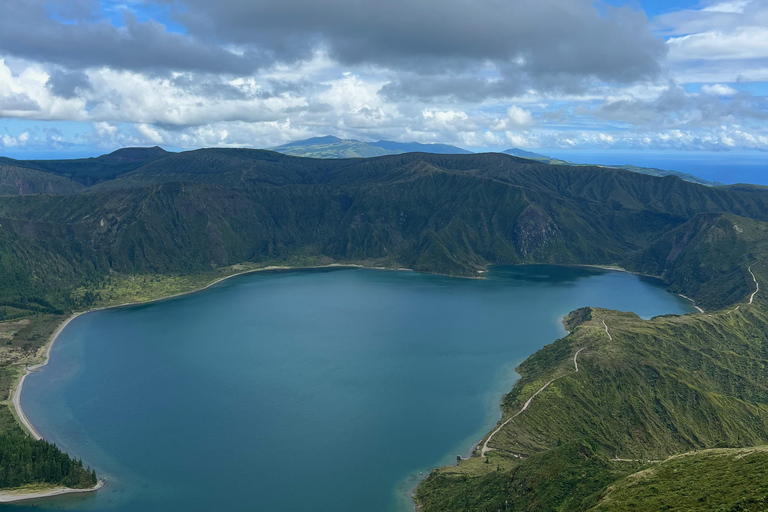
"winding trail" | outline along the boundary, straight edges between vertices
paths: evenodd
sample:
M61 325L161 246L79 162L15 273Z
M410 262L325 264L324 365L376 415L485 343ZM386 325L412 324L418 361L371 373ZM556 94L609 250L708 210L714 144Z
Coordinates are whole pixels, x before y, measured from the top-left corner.
M755 284L755 290L750 296L748 304L752 304L755 296L759 291L759 283L756 278L755 274L751 271L751 267L752 266L748 267L748 272L750 273ZM741 305L737 305L735 309L734 309L729 312L735 312L739 310Z
M608 329L608 327L605 321L606 320L602 320L603 326L604 324L605 331L608 336L610 341L613 341L612 335L610 333Z
M752 304L755 296L759 291L759 284L754 273L751 270L751 266L747 268L752 277L756 287L755 291L751 294L749 301L749 304Z
M695 300L683 294L677 294L681 297L691 302L694 308L700 313L705 313L705 310L696 304Z
M574 363L575 371L571 373L557 377L549 381L532 395L525 403L521 409L521 410L509 418L492 432L487 438L483 444L481 451L481 458L488 452L494 449L487 446L491 440L501 429L527 409L530 405L533 399L553 382L568 375L570 375L579 371L577 359L579 353L587 347L582 347L574 355L573 361Z

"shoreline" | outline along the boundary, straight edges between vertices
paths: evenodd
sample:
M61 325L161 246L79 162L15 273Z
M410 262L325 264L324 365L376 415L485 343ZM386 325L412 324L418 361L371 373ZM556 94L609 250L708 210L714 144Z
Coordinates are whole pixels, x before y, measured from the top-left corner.
M44 347L45 349L44 360L40 363L33 365L26 364L24 373L17 382L11 395L13 407L21 424L30 435L37 440L44 439L34 427L24 413L21 403L21 393L27 376L41 369L49 363L52 349L62 331L76 318L82 315L93 312L132 306L149 304L165 300L176 298L205 290L221 282L235 277L258 272L279 270L304 270L328 268L363 268L379 270L412 271L412 269L404 268L371 267L358 264L333 263L326 265L292 267L293 266L270 266L246 270L222 277L202 287L187 291L144 301L134 301L107 306L101 306L73 313L57 327Z
M222 277L202 287L187 291L144 301L135 301L107 306L102 306L73 313L55 329L45 346L44 360L39 364L25 366L24 373L17 382L11 394L11 402L18 421L34 440L45 440L25 414L21 402L21 395L26 378L31 374L38 371L50 362L52 348L62 332L73 320L82 315L93 312L130 306L147 304L179 297L202 291L228 279L251 273L276 270L303 270L327 268L365 268L381 270L412 270L407 268L368 267L360 264L347 264L335 263L326 265L293 267L287 266L270 266L246 270ZM95 487L84 489L79 489L60 487L44 491L37 491L23 492L23 488L18 488L18 494L14 489L6 490L0 490L0 504L17 502L76 493L95 492L106 485L105 480L99 479Z
M0 491L0 504L16 503L19 502L44 498L60 496L64 495L95 492L106 485L104 480L98 480L94 487L83 489L77 489L65 487L54 487L48 490L32 491L26 491L23 487L15 491Z
M203 291L222 282L235 277L253 273L269 271L282 271L305 270L332 268L359 268L375 270L414 271L413 269L402 267L395 268L380 266L369 266L352 263L333 263L325 265L293 266L273 265L240 271L217 279L207 285L191 290L143 301L134 301L107 306L102 306L78 312L73 313L59 325L50 338L45 347L45 357L44 361L35 365L26 365L24 373L18 381L12 395L12 403L18 420L26 431L36 440L44 439L24 413L21 403L21 395L24 382L29 374L38 371L49 363L52 349L59 336L72 320L82 315L93 312L152 303L176 298ZM7 503L18 501L55 496L72 493L94 492L104 486L105 482L100 479L95 487L88 489L79 489L61 488L54 491L44 491L40 493L31 493L25 494L21 497L14 497L8 501L2 501L6 495L0 490L0 503ZM636 273L622 268L596 265L563 265L597 268L610 271L617 271L659 279L659 277ZM484 279L483 275L488 270L481 270L479 276L468 278L473 279ZM413 490L417 487L426 475L419 475ZM435 275L449 277L468 277L466 276L454 276L436 273L429 273ZM690 298L682 296L693 302ZM696 306L696 310L702 310Z
M25 366L24 373L17 383L12 394L12 403L19 421L22 425L34 439L39 440L43 439L42 435L37 431L26 416L21 405L21 394L24 382L28 375L47 365L50 360L51 351L54 344L59 335L69 324L72 320L87 312L78 312L72 314L61 324L57 327L46 346L45 357L44 361L32 366L28 364Z

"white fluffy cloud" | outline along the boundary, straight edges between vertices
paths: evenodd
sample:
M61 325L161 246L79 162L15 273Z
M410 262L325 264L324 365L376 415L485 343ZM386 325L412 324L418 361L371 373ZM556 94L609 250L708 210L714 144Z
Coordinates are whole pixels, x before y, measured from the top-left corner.
M365 140L388 139L451 143L475 149L570 147L577 148L732 148L768 150L768 98L743 83L768 80L768 6L765 0L710 1L695 9L679 10L650 20L657 38L640 38L652 46L662 44L669 51L653 50L662 74L633 72L630 77L605 70L600 51L570 57L583 61L577 66L556 52L545 52L552 41L516 40L525 49L539 43L539 50L487 57L489 49L476 47L459 59L446 48L419 47L422 54L435 53L434 59L421 56L413 61L391 61L402 49L378 46L375 60L354 57L359 49L316 41L304 49L284 49L289 58L258 58L243 40L208 52L202 65L172 66L145 66L126 53L113 62L107 53L94 51L87 62L53 62L31 47L0 53L0 117L35 124L36 128L0 122L0 143L4 148L87 146L161 145L174 149L214 146L268 147L296 139L328 134ZM141 33L179 44L163 58L189 64L184 55L205 42L199 25L195 36L167 36L163 24L130 21L134 24L123 30L130 46ZM644 15L623 8L594 23L645 29ZM594 4L580 0L570 15L576 20ZM568 26L570 36L585 44L591 40ZM259 60L258 65L240 66L245 58ZM366 34L354 32L361 41L376 42ZM95 31L93 20L80 21ZM139 0L121 9L139 8ZM240 6L247 11L253 6L244 1ZM44 0L32 0L39 9Z
M4 147L9 148L26 145L26 144L29 139L29 132L24 132L17 136L12 136L8 134L3 134L0 138L0 142Z
M711 31L671 38L668 43L670 49L669 58L673 61L696 60L756 59L768 57L768 27L744 27L730 32L720 31Z
M716 96L732 96L737 94L737 90L727 85L721 84L714 84L710 85L706 84L701 87L701 91L705 94Z

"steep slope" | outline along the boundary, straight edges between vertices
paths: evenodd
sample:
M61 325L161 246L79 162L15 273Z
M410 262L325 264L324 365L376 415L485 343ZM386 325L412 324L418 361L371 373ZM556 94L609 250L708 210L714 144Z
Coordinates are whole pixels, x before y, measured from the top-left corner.
M0 201L0 231L10 240L4 252L16 269L26 268L27 282L43 282L35 276L49 275L48 281L74 287L84 276L103 276L112 271L128 273L190 273L246 261L263 262L289 258L301 254L341 261L369 261L455 275L473 274L490 263L622 264L647 273L665 275L710 309L740 290L733 278L713 279L700 289L681 282L657 261L665 238L700 216L727 213L768 220L768 192L760 189L707 188L670 177L661 179L602 167L553 166L499 154L459 155L402 154L362 160L332 160L297 158L269 151L210 149L169 155L70 197L6 198Z
M502 403L505 418L510 418L488 443L490 450L481 458L479 453L458 465L434 471L417 490L417 499L423 511L478 511L507 510L568 511L591 510L601 502L600 510L661 510L650 506L638 507L638 501L628 498L629 491L612 492L610 486L631 474L650 467L674 454L715 447L746 447L765 444L768 439L768 316L760 304L742 304L740 308L711 315L658 317L648 322L629 314L587 308L573 313L566 323L571 334L536 353L519 367L522 377ZM745 495L759 493L760 472L750 461L736 458L731 468L742 476L738 483ZM715 486L700 481L697 498L709 503L721 498ZM697 470L699 476L716 471L717 460L707 460ZM663 495L657 485L654 497L675 504L677 497L670 491ZM522 413L512 417L536 391L551 380ZM574 373L574 355L578 352L579 371ZM673 488L676 480L665 480L666 489Z
M712 308L722 307L736 302L746 295L753 285L746 267L768 254L768 226L764 223L728 214L700 214L665 235L645 249L632 256L624 265L647 274L663 276L672 291L680 293L692 293L703 303ZM733 264L743 261L742 266Z
M768 471L768 446L739 449L713 449L679 455L620 480L610 487L593 510L601 512L653 512L661 510L676 512L695 510L717 510L723 512L761 512L768 509L768 481L763 477Z
M80 184L66 178L50 173L0 163L0 195L56 194L61 195L67 195L76 193L84 187Z
M728 300L728 307L708 314L658 317L646 322L631 314L586 308L572 313L564 321L570 334L534 354L517 369L522 377L502 402L504 416L497 431L479 445L491 448L454 467L435 470L416 492L422 511L531 510L544 511L627 510L764 510L766 491L759 467L765 457L745 455L754 450L724 451L725 458L706 452L659 463L672 455L720 447L737 448L765 445L768 438L768 316L765 309L764 276L768 275L768 224L728 214L698 215L634 256L641 268L662 272L684 293L696 293L716 305ZM726 463L729 477L713 482L705 478L722 474ZM721 483L728 481L729 492L723 493ZM678 494L686 481L683 498Z

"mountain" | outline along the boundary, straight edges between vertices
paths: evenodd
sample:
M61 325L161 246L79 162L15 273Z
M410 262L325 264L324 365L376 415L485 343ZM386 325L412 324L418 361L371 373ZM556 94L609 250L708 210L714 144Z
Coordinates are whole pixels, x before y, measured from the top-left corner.
M405 142L407 143L381 140L370 144L370 145L384 149L390 152L389 154L393 154L413 152L418 152L438 154L472 154L472 152L452 145L433 143L425 144L414 142Z
M0 163L0 195L56 194L62 195L73 194L84 188L81 184L64 177L52 173Z
M330 136L312 138L293 142L270 149L287 155L318 158L363 158L412 152L420 152L440 154L472 154L468 151L454 146L442 144L424 144L413 142L404 143L384 140L369 143L351 139L342 139Z
M489 264L542 263L620 264L665 276L705 307L721 307L731 297L747 291L749 282L724 279L708 290L677 281L673 270L656 262L667 238L702 216L728 214L768 222L768 192L758 189L698 186L675 177L658 178L611 168L588 166L555 166L501 154L442 155L411 153L367 159L338 160L299 158L263 150L205 149L164 156L75 194L0 198L0 253L8 278L0 284L0 297L18 304L33 302L32 309L65 310L79 305L70 293L85 277L97 281L112 273L193 273L247 261L262 263L302 255L341 261L378 261L382 264L455 275L470 275Z
M93 158L62 160L16 160L0 156L0 164L41 171L64 177L86 186L112 179L124 173L138 168L147 163L164 157L171 154L159 147L150 147L146 148L123 148L108 154Z
M48 163L48 171L28 167L39 163L2 164L39 177L70 175L93 185L73 191L65 180L41 194L0 196L0 317L13 321L0 370L0 383L6 393L65 313L134 300L147 300L197 288L232 273L276 264L301 265L351 263L473 277L489 265L530 263L612 265L661 278L673 292L687 295L707 313L642 320L632 314L586 307L566 316L568 335L537 352L519 366L520 379L502 402L503 420L489 442L490 452L479 450L458 465L436 470L417 488L416 497L423 512L483 510L633 510L659 510L654 505L675 503L674 473L715 510L747 510L765 496L762 451L753 459L744 449L768 444L768 300L768 188L748 186L708 187L673 176L660 177L603 166L556 165L503 154L431 154L422 152L353 159L300 158L266 150L214 149L169 153L155 150L118 152L94 159ZM697 481L696 475L718 475L720 461L725 461L732 476L727 494L717 482ZM17 435L0 423L0 443ZM637 486L646 475L654 481L654 490Z

